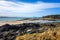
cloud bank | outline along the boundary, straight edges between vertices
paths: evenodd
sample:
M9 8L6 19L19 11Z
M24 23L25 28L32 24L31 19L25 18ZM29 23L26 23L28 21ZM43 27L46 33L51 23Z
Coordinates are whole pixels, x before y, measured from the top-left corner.
M44 10L44 9L48 9L48 8L58 8L58 7L60 8L60 3L44 3L44 2L36 2L36 3L12 2L12 1L5 1L5 0L0 0L0 13L1 13L1 15L4 15L7 14L9 16L10 15L10 16L13 16L14 15L14 12L17 17L18 15L26 14L27 15L28 13L36 13ZM17 14L19 14L17 15ZM26 14L27 13L27 14Z

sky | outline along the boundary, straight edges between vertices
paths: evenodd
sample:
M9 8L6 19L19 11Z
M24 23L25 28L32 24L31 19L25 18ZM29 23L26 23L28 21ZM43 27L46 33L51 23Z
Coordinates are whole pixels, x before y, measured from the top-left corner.
M60 14L60 0L0 0L0 16L4 16L15 17L41 17L47 15L51 15Z

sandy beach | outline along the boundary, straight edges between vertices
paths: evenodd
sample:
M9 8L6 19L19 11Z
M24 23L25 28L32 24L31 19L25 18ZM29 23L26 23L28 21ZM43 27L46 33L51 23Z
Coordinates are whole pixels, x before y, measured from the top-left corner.
M0 26L6 24L14 25L18 24L27 23L38 22L40 21L38 20L31 21L29 20L23 20L19 21L0 21Z
M33 20L35 21L27 20L23 20L21 21L0 21L0 26L6 24L14 25L18 24L27 23L34 23L41 22L41 20Z
M42 21L40 20L33 20L35 21L27 20L23 20L21 21L0 21L0 26L6 24L14 25L18 24L27 23L34 23Z
M0 21L0 26L6 24L14 25L17 24L22 24L22 21Z
M29 23L36 22L40 22L36 20L35 21L23 20L21 21L0 21L0 26L5 25L3 24L8 24L13 25L25 23Z

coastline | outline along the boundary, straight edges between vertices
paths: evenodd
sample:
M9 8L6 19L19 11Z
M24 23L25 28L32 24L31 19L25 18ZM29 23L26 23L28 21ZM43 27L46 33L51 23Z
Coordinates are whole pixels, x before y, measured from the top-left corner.
M11 40L12 39L14 40L15 39L15 40L20 40L20 39L23 39L26 40L26 39L30 39L32 37L32 39L31 40L34 38L39 38L39 39L36 40L42 39L46 37L47 38L47 37L51 37L50 39L52 38L54 38L54 37L57 38L57 39L60 38L60 23L44 23L44 24L40 24L40 23L23 23L24 21L11 21L11 22L5 22L9 24L7 24L0 26L0 37L1 37L1 39L4 39L4 38L9 40L9 39ZM57 37L55 37L55 33L56 33L56 36L58 36L59 35L59 37L58 38ZM10 24L14 24L14 25L10 25ZM39 37L43 37L43 38L39 38ZM16 24L18 23L18 25L15 25ZM27 20L24 20L27 21ZM46 36L43 36L46 35ZM50 36L53 36L53 37ZM9 34L11 34L9 35ZM22 38L22 37L24 37ZM28 21L29 22L29 21ZM35 36L36 35L36 36ZM28 37L28 38L27 37ZM45 40L45 39L44 39ZM53 39L52 39L53 40ZM60 39L59 40L60 40Z
M28 39L30 40L31 37L32 37L32 39L31 40L33 40L33 38L39 38L39 39L36 39L36 40L42 39L46 37L47 38L47 37L51 37L50 39L54 40L52 38L54 38L54 37L57 38L57 39L60 38L60 22L59 23L57 22L55 23L55 22L52 22L52 23L40 23L40 22L44 22L44 20L42 21L42 20L17 20L17 21L5 21L5 22L4 21L0 21L0 37L1 37L1 39L4 39L4 38L8 40L14 39L13 40L20 40L20 39L27 40ZM59 37L58 38L57 37L55 37L55 33L58 34L58 35L56 35L57 36L59 35ZM42 37L42 38L39 38L39 37ZM39 23L37 23L38 21ZM46 35L45 37L44 35ZM53 37L51 37L52 35ZM9 35L9 34L11 34ZM40 36L38 37L38 36ZM24 37L22 38L22 37ZM29 37L27 38L27 37ZM35 35L36 35L36 36ZM44 39L45 40L45 39ZM60 39L59 40L60 40Z

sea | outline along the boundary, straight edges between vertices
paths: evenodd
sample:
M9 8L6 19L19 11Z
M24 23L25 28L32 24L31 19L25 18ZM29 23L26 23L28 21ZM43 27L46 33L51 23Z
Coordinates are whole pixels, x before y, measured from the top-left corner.
M5 18L0 18L0 21L11 21L22 20L22 18L18 17L7 17Z
M0 18L0 21L12 21L23 20L25 18L15 17L7 17L5 18ZM60 20L40 20L36 21L31 21L34 22L38 22L42 23L53 22L60 22Z

